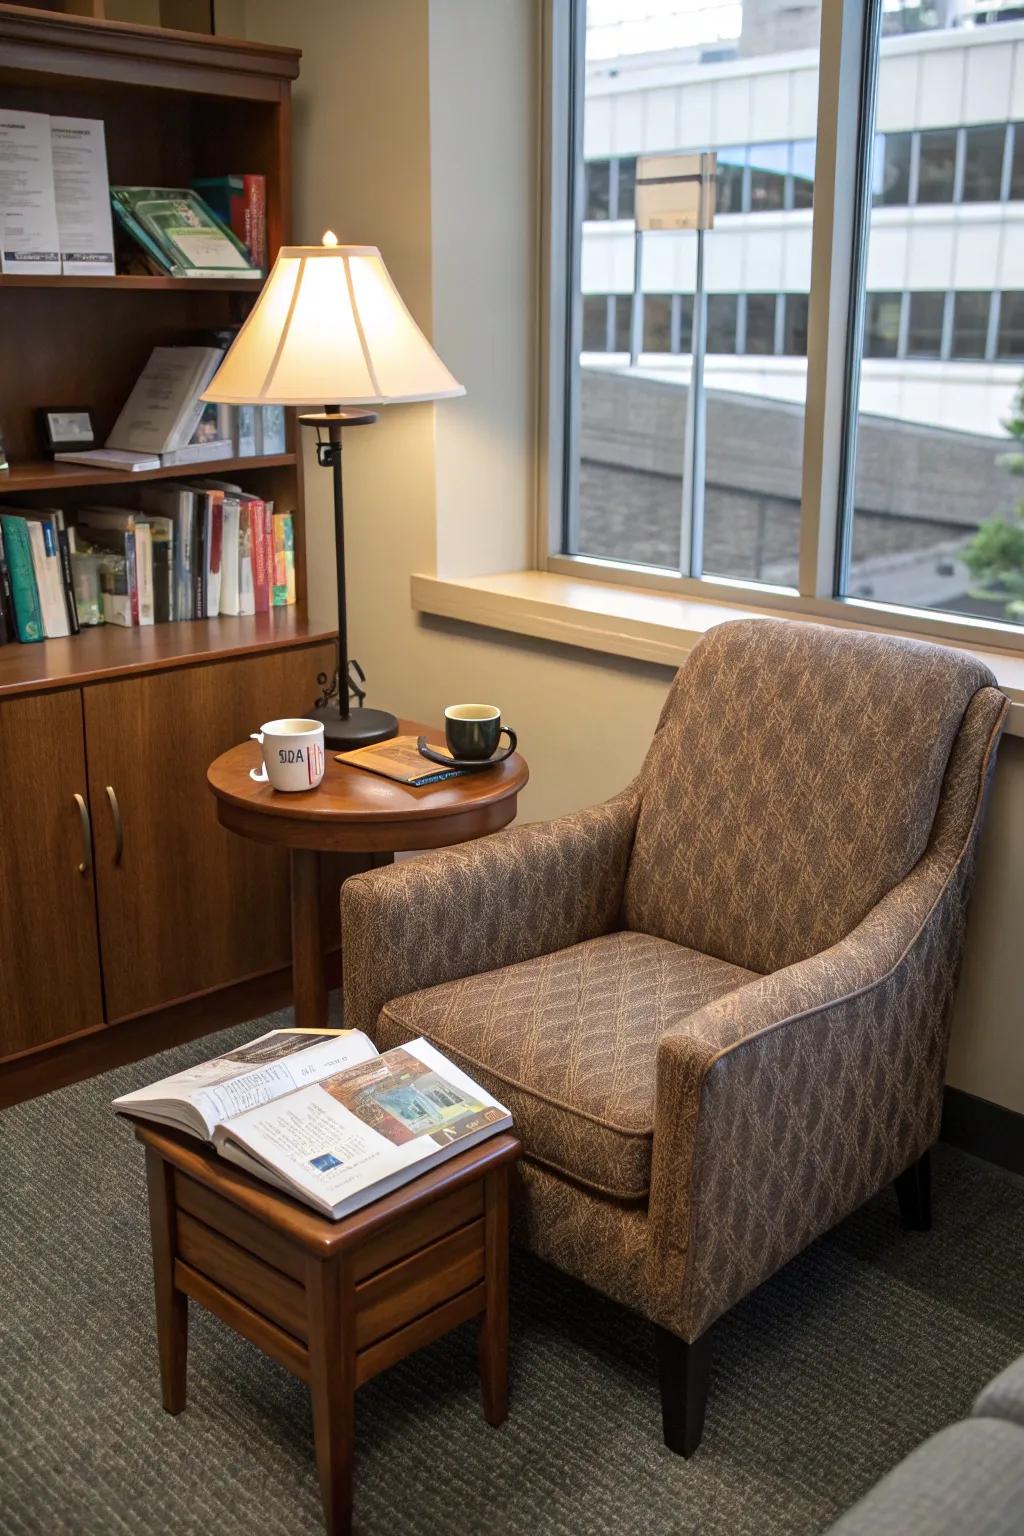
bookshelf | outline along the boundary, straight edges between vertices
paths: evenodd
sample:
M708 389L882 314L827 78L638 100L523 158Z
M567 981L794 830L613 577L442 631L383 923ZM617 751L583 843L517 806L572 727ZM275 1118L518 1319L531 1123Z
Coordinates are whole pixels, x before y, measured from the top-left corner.
M260 288L252 279L187 280L153 276L43 277L0 275L0 419L11 468L0 476L0 506L62 507L69 524L89 500L132 506L137 482L224 475L294 515L298 605L266 614L127 629L104 626L68 639L0 646L0 830L0 1103L252 1013L255 995L278 1007L291 979L287 866L280 851L233 838L219 827L205 780L207 762L271 717L306 712L333 663L333 631L307 614L301 456L291 412L286 453L131 475L41 458L36 412L42 406L88 407L101 444L155 344L192 344L207 332L243 318ZM198 177L245 171L266 176L269 257L291 237L291 87L300 67L297 50L0 4L0 107L103 119L111 184L186 185Z

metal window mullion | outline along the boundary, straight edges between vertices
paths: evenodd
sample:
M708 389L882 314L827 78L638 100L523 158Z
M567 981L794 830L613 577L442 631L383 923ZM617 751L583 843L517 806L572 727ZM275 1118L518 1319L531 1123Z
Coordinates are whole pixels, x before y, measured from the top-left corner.
M681 293L673 293L670 299L670 326L669 345L670 353L677 354L682 351L682 325L681 321L682 297Z
M585 0L550 0L547 36L549 48L545 129L548 146L547 175L547 205L553 216L546 249L549 264L547 321L552 372L546 383L549 395L544 416L549 436L548 451L553 460L552 439L560 437L561 549L575 552L579 543L579 470L581 436L579 362L582 338L582 237L584 184L583 123L585 84ZM562 226L552 212L561 202L568 224Z
M740 356L745 355L747 350L747 306L748 296L745 291L737 295L735 341L735 355Z
M944 302L940 344L940 360L949 362L952 352L953 322L955 298L953 290L948 290L944 296Z
M985 361L997 361L998 351L998 338L1001 310L1001 291L997 289L991 292L985 350Z
M908 351L910 323L910 312L912 295L908 290L903 290L900 295L900 306L897 335L897 344L896 355L898 359L906 359Z
M619 191L619 171L620 161L618 157L610 157L608 161L608 221L614 221L618 219Z
M1003 159L1000 180L1000 202L1005 203L1010 201L1015 139L1019 127L1012 122L1007 122L1005 129Z
M785 331L786 293L778 293L776 298L774 322L773 351L774 356L785 356Z
M840 0L822 8L818 111L801 511L799 590L806 597L831 598L837 590L843 547L843 522L851 490L856 448L856 422L863 293L862 273L870 208L870 163L864 175L864 158L873 152L874 85L876 44L868 22L878 31L871 0Z
M911 148L908 181L907 207L917 206L920 174L921 136L920 131L914 131L911 135Z
M956 130L954 168L954 179L952 201L954 205L960 205L963 201L966 161L966 140L967 128L961 127Z

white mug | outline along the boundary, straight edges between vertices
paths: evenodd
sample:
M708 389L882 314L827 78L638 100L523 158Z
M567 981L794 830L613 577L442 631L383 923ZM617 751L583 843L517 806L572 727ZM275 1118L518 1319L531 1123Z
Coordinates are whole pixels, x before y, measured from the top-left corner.
M250 771L250 778L257 783L269 783L277 791L306 791L317 787L322 781L325 769L324 726L304 718L274 720L265 724L250 738L260 743L264 761L263 769Z

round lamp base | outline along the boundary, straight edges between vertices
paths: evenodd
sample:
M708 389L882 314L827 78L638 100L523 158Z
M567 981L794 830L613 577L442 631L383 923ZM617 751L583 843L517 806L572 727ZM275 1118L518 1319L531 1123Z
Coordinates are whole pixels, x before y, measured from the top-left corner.
M395 716L387 711L363 708L352 709L347 718L341 718L336 704L331 703L322 708L310 711L307 717L322 724L325 729L325 747L333 751L349 751L374 744L394 737L398 734L398 722Z

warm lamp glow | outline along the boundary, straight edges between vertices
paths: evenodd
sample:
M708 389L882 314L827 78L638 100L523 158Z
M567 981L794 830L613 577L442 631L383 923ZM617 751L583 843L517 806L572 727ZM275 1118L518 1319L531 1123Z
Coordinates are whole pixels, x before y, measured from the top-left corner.
M282 248L258 299L202 399L227 404L327 405L352 406L423 401L462 395L466 392L444 365L407 310L376 247L339 245L332 231L326 231L321 246Z
M322 246L331 248L337 247L338 243L337 237L332 230L328 229L324 233L322 237Z

